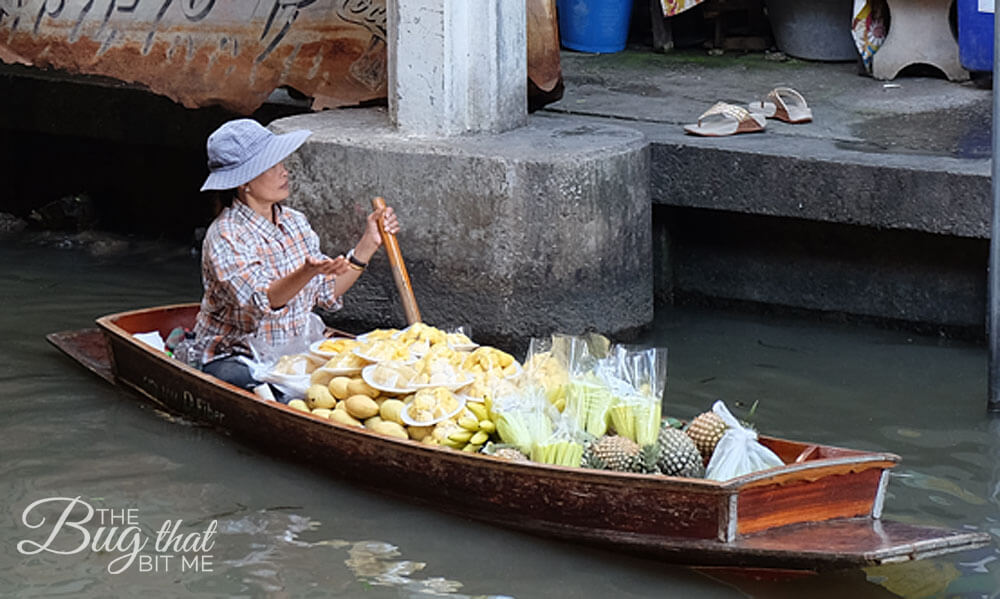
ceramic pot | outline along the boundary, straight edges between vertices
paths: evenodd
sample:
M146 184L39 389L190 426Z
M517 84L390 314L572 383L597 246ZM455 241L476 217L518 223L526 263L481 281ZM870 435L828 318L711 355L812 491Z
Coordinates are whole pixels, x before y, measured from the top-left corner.
M852 61L858 57L852 34L853 0L766 0L766 6L776 46L787 55L803 59L823 61Z

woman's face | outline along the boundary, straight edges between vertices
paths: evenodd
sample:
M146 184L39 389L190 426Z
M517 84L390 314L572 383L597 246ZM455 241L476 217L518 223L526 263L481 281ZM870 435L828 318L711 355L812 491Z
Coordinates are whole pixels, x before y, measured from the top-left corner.
M269 203L277 203L289 197L288 178L288 172L281 161L258 176L247 184L249 195L259 201Z

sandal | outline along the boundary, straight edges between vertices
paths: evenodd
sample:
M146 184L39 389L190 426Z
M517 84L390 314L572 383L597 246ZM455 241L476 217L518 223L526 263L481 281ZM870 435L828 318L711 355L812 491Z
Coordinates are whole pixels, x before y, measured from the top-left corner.
M763 131L766 125L766 119L761 115L752 113L744 108L723 102L718 102L699 117L696 124L686 125L684 128L687 133L695 135L712 137Z
M751 103L748 108L751 112L762 115L767 118L774 118L791 124L806 123L812 121L812 112L803 96L794 89L786 87L778 87L769 92L766 98L758 102Z

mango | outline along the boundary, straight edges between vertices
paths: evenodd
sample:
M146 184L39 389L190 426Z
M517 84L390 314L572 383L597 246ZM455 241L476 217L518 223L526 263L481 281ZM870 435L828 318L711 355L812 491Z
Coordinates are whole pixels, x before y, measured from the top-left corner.
M400 439L409 439L409 435L404 427L398 423L381 420L370 428L375 432Z
M336 400L325 385L319 384L313 384L306 390L306 403L311 408L321 408L332 409L336 404Z
M380 405L380 415L383 420L394 422L401 425L404 424L401 418L401 413L405 406L404 402L397 399L387 399Z
M341 400L345 399L351 395L348 390L348 386L351 380L349 377L339 376L331 379L329 382L328 388L331 393L336 399Z
M433 441L435 441L431 435L434 426L408 426L407 430L409 437L414 440L423 441L429 438Z
M295 399L290 401L287 405L291 408L299 410L305 412L309 413L310 409L304 400L299 399Z
M369 418L379 413L379 408L376 402L369 396L359 394L353 395L344 400L345 406L348 413L355 418L361 420Z
M367 384L360 378L350 379L347 388L349 396L359 395L363 395L373 399L379 396L380 392Z
M362 423L358 420L354 418L345 410L334 410L330 415L329 419L334 422L347 426L362 427Z

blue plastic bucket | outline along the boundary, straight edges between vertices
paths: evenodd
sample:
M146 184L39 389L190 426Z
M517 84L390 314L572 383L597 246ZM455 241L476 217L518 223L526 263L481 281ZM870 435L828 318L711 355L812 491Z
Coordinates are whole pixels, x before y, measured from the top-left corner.
M624 50L627 40L633 0L557 0L558 20L561 42L564 47L573 50L595 53L613 53Z
M977 0L958 0L957 6L959 58L962 66L971 71L993 71L994 12L985 12L987 3Z

